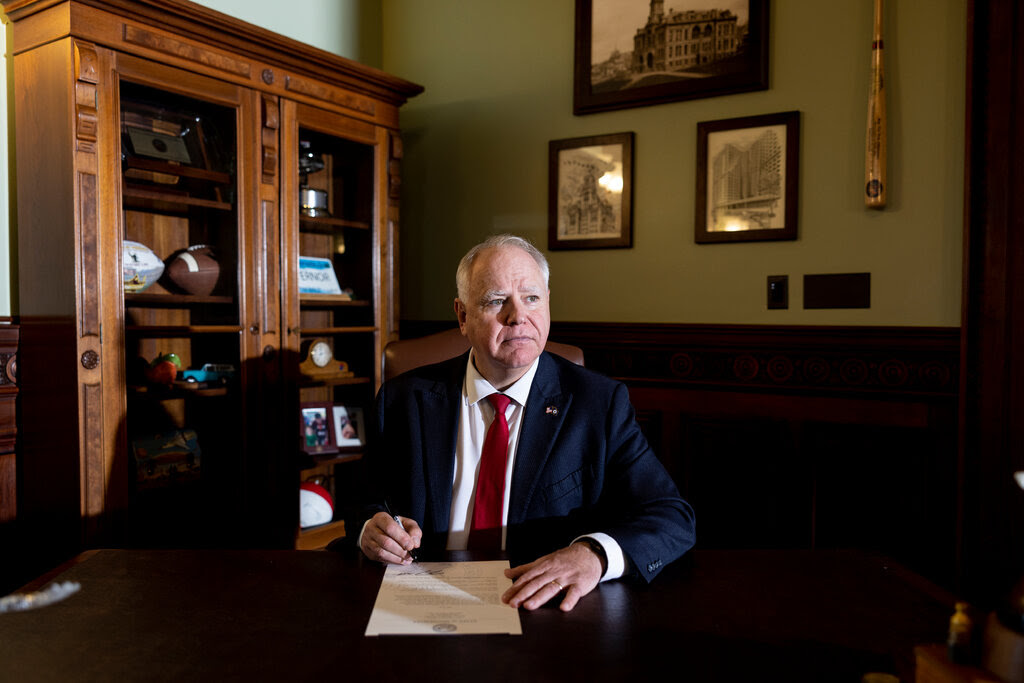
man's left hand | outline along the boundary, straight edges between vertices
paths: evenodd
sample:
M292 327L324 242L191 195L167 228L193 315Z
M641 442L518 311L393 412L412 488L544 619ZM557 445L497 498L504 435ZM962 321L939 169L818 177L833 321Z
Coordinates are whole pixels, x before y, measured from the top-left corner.
M566 595L560 604L561 611L571 611L580 599L594 589L600 581L603 571L601 559L586 543L575 543L567 547L540 558L530 563L505 570L505 575L516 582L502 596L502 601L513 607L522 607L533 610L543 605L564 591Z

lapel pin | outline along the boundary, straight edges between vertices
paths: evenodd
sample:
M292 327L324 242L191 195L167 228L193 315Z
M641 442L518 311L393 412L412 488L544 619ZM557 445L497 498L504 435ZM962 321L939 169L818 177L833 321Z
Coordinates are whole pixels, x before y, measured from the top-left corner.
M546 414L558 416L558 408L552 405L548 405L545 410Z

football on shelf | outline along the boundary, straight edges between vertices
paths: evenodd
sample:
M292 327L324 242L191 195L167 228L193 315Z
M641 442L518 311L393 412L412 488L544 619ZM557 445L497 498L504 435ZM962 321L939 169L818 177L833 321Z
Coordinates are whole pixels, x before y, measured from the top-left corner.
M141 293L159 279L164 270L164 264L156 254L146 246L138 242L126 240L123 243L123 251L122 260L124 291L130 293Z
M210 248L205 245L193 245L175 255L168 263L166 276L177 289L189 294L203 296L211 294L216 286L220 271L220 264L213 258Z

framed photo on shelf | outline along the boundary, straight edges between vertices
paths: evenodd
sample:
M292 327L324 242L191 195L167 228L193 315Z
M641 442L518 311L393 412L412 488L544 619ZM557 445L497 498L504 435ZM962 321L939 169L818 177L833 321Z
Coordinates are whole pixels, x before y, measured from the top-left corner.
M549 141L549 249L627 248L632 246L632 180L634 132L621 133Z
M315 455L333 453L337 452L337 447L332 426L332 406L328 403L304 403L300 406L301 420L302 449L308 454Z
M338 447L357 446L365 446L365 436L363 414L362 408L333 405L333 419L335 442Z
M574 99L575 115L768 89L769 0L677 0L671 4L644 0L576 0Z
M791 240L797 239L800 112L792 111L779 113L697 123L697 144L695 210L695 242L700 243Z

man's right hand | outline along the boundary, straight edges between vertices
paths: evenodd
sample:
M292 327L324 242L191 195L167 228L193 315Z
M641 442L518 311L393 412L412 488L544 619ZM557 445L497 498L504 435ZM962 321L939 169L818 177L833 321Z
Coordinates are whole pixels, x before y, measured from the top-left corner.
M385 512L377 512L365 525L360 538L360 548L368 558L387 563L408 565L413 561L410 552L419 547L422 539L422 531L416 521L410 518L400 517L401 525Z

